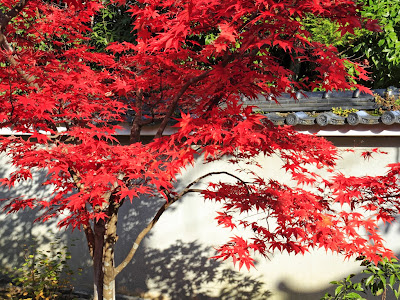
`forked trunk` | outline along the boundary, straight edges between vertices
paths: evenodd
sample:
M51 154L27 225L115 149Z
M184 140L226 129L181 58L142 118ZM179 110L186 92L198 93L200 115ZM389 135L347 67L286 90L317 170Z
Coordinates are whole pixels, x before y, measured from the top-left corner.
M123 202L113 201L112 194L108 199L110 200L107 212L107 218L95 222L93 232L89 224L84 227L89 249L93 259L94 275L94 300L115 300L115 278L128 264L134 256L142 240L150 231L153 228L167 208L186 194L190 192L202 192L198 189L191 189L191 186L207 176L211 175L220 174L226 172L219 172L215 173L210 173L198 178L186 187L181 193L174 197L167 194L168 200L158 210L154 217L142 231L137 236L129 252L123 261L118 266L114 266L114 248L118 238L117 232L118 211Z
M199 191L189 187L195 183L194 182L175 198L169 197L169 201L166 201L158 210L155 216L143 230L139 233L132 246L128 254L125 258L118 266L114 266L114 248L118 238L117 233L118 212L123 202L114 201L112 193L108 199L107 217L94 222L93 230L89 223L85 225L84 229L91 255L93 260L94 276L94 300L115 300L116 294L115 278L128 264L132 259L141 242L158 221L161 216L168 207L188 192Z
M114 248L117 238L117 220L118 216L117 212L119 207L114 207L114 205L110 205L109 212L109 218L95 222L94 227L94 240L93 259L94 281L94 300L115 300L115 282L114 253Z

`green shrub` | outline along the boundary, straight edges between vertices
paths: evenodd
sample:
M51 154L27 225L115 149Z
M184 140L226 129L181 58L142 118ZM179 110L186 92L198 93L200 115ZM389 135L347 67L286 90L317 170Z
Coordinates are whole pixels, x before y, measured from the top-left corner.
M368 292L374 296L380 296L385 300L388 291L392 290L396 299L399 299L400 295L400 266L398 260L394 258L390 259L385 258L376 265L368 260L363 260L361 264L365 268L361 273L362 276L360 280L354 281L354 274L352 274L340 281L333 281L330 283L337 286L333 295L326 293L324 297L320 300L337 300L360 299L367 299L362 296L366 296Z
M66 246L60 246L60 242L58 238L56 241L50 244L50 249L46 251L35 249L35 246L26 246L24 250L24 262L21 267L15 268L13 272L9 275L12 279L7 295L7 299L17 300L61 299L66 298L66 294L72 294L72 288L71 281L74 273L68 265L68 261L71 257Z

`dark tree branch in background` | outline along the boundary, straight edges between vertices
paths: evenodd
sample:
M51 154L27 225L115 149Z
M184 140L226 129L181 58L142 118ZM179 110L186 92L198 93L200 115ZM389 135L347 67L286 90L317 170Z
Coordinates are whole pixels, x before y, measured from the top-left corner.
M166 114L162 121L158 130L155 136L155 138L157 138L161 137L173 113L177 107L178 103L178 102L183 95L190 86L205 78L210 74L211 70L209 70L196 77L194 77L190 79L186 82L175 96L172 101Z
M140 140L140 134L142 125L143 107L143 92L139 90L136 94L135 105L136 110L135 113L135 118L134 118L130 133L130 144L141 141Z
M0 10L0 32L3 32L5 28L11 20L12 18L16 17L25 6L27 4L29 0L20 0L18 4L16 5L6 13L2 13Z
M11 45L8 43L5 32L5 29L11 20L18 15L28 2L30 0L20 0L20 2L7 12L5 13L0 12L0 48L6 52L4 54L6 58L10 65L14 67L24 80L29 84L33 86L37 89L39 89L38 84L33 83L35 76L29 76L25 71L18 67L18 63L16 59L13 55L14 51Z

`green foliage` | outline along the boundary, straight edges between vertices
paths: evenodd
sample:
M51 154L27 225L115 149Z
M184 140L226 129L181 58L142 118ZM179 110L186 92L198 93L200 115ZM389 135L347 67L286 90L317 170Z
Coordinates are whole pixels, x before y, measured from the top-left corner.
M354 274L351 274L341 281L332 281L331 284L337 285L334 295L327 293L324 296L321 300L332 300L365 299L360 293L365 295L369 292L375 296L382 296L382 299L386 299L387 291L389 287L393 292L396 299L399 299L400 293L400 266L398 260L393 258L389 260L390 259L385 258L376 265L369 261L363 260L361 265L366 267L362 272L363 276L360 281L353 282Z
M36 250L34 246L25 247L24 262L21 267L15 268L11 275L12 283L7 294L7 299L18 300L23 299L27 300L32 299L61 299L61 291L68 291L72 292L71 280L74 273L68 265L68 261L71 257L66 245L61 247L58 239L50 245L50 250Z
M381 31L371 31L364 29L354 29L354 35L347 33L342 36L337 23L315 16L308 16L303 22L304 27L312 33L311 40L337 47L343 57L350 57L356 60L365 66L373 80L362 83L372 88L383 88L391 85L395 86L399 85L400 77L400 1L386 0L359 0L363 7L361 13L363 17L377 21L381 27ZM351 76L352 70L348 70Z
M362 15L367 18L378 20L382 30L381 32L373 32L363 31L361 35L358 35L354 43L347 52L348 55L352 55L360 58L364 57L368 59L370 65L369 70L374 80L372 88L386 87L390 85L398 85L400 80L400 2L391 0L362 0L365 4Z
M348 109L344 109L341 107L333 107L332 110L333 113L340 116L345 117L347 117L350 113L357 112L358 110L354 108Z
M308 15L302 22L303 26L311 33L311 40L322 43L322 44L336 46L334 47L344 46L352 43L356 36L361 34L364 30L355 29L355 36L347 32L343 37L338 29L339 29L339 24L328 19L313 15Z
M94 18L92 26L93 32L92 30L91 39L92 43L99 51L103 51L111 42L121 41L134 42L135 36L133 29L132 20L129 13L126 12L128 8L128 3L126 6L122 6L115 4L110 4L109 1L105 1L105 6Z

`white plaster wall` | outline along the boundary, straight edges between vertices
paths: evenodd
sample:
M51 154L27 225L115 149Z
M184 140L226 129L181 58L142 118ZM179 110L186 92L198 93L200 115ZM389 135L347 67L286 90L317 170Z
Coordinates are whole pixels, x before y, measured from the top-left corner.
M265 288L271 291L272 295L268 299L278 300L301 299L320 299L329 287L329 281L340 279L352 273L358 273L361 269L358 262L352 260L346 261L340 256L320 250L315 250L302 256L289 255L285 253L275 253L269 260L259 257L257 260L256 269L239 271L240 274L249 274L255 277L260 277L265 284ZM177 204L176 209L165 214L147 242L147 246L166 248L174 244L174 239L189 242L195 239L203 245L207 245L211 248L219 245L222 241L226 241L230 234L229 230L217 227L214 218L217 204L205 203L200 199L193 197L188 197L181 203ZM379 175L385 172L387 164L398 161L398 147L382 147L381 150L388 154L376 154L368 161L360 157L361 152L373 149L369 147L362 147L352 148L355 152L342 151L341 155L343 159L338 162L338 170L349 175ZM285 174L280 168L280 160L267 158L259 160L265 168L261 173L265 176L281 179L285 179ZM400 242L398 238L400 229L399 224L393 224L384 235L388 244L396 253L400 253ZM222 162L211 165L203 166L189 173L185 178L193 179L198 176L209 171L225 170L230 171Z
M213 255L213 248L227 240L231 233L226 229L218 227L214 219L218 204L207 202L193 195L189 195L173 205L162 217L149 236L142 243L134 260L117 278L117 288L120 293L137 294L150 290L170 295L171 299L190 299L196 295L198 299L270 299L274 300L311 299L320 299L330 286L329 281L340 279L352 272L357 273L360 269L355 261L344 261L342 257L321 251L313 251L303 256L290 256L285 253L276 253L267 260L257 257L256 269L239 271L232 266L230 262L218 263L207 258ZM72 234L56 229L56 221L49 224L31 224L39 212L29 211L11 215L0 214L0 264L5 267L20 264L25 243L31 243L32 236L37 238L37 246L49 243L54 235L61 236L67 245L74 239L77 246L71 247L73 258L73 267L84 267L83 275L75 284L82 289L91 289L91 269L83 234L76 231ZM344 173L351 175L376 175L384 173L386 164L399 161L399 149L400 141L398 137L389 137L381 151L388 151L387 155L380 154L366 162L360 156L360 152L373 148L382 141L371 141L358 138L354 143L357 147L356 153L343 152L343 160L339 161L338 168ZM162 203L156 199L145 199L141 201L127 202L121 212L119 224L119 236L116 263L128 252L134 238L154 213L154 207ZM183 186L189 181L210 171L230 170L225 163L219 162L204 166L199 164L194 168L189 168L179 184ZM285 178L278 159L259 159L265 167L262 173L267 177ZM396 253L400 253L400 244L399 240L400 228L398 223L384 229L387 243ZM18 194L29 195L47 194L36 182L29 182L18 187ZM0 172L2 176L11 171L5 156L0 156ZM0 194L0 198L6 197L10 192L3 189ZM40 173L34 178L39 181Z

